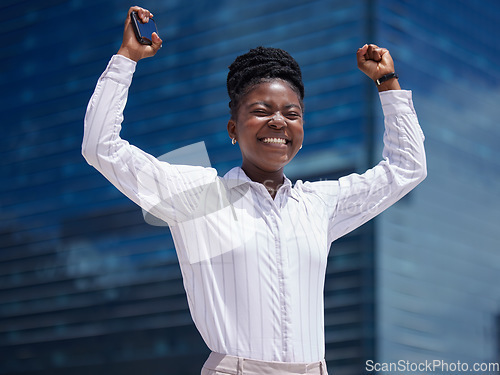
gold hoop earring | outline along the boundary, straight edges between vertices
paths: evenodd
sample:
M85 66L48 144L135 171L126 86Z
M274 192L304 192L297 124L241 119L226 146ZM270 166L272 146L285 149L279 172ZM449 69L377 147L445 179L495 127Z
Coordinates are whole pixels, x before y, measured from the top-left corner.
M236 138L232 138L232 145L235 145L237 143Z
M300 150L301 150L303 146L302 143L299 149Z

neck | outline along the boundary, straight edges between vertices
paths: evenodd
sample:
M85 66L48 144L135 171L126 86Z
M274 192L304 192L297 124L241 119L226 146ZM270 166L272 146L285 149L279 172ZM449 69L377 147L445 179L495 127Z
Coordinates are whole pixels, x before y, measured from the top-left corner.
M252 168L248 168L244 165L240 168L242 168L245 173L252 181L260 183L264 185L272 197L274 198L278 189L283 185L284 179L284 174L282 168L276 171L271 172L265 171L258 169Z

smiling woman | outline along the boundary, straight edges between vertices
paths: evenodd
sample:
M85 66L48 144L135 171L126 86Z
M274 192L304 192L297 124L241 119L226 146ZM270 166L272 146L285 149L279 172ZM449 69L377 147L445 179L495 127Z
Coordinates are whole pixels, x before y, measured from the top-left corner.
M127 16L122 45L101 76L87 109L82 150L85 159L134 202L170 225L184 280L190 311L197 329L212 352L202 369L202 374L326 374L323 317L323 290L328 252L333 241L358 227L392 205L426 177L426 164L422 133L412 103L411 92L400 89L389 52L374 45L365 45L357 50L358 67L377 84L385 118L383 161L363 174L351 174L336 181L308 182L298 181L293 187L282 171L302 147L303 137L304 89L298 64L288 53L280 49L259 47L237 58L230 67L227 82L231 113L227 128L234 144L239 143L243 162L221 178L213 168L176 165L160 161L120 138L123 111L137 61L154 55L161 46L161 39L153 33L151 46L138 44ZM133 6L128 12L136 11L143 23L153 16L148 10Z
M241 168L250 179L264 184L273 198L284 180L283 167L292 160L302 146L303 136L304 88L300 66L290 54L283 50L275 48L258 47L240 56L230 65L227 80L227 87L230 100L231 118L228 123L228 132L234 143L239 142L243 160Z
M281 79L273 79L273 80L255 84L252 88L243 98L235 117L231 118L228 123L228 134L239 143L243 161L241 167L247 176L254 181L263 183L267 181L266 185L270 190L273 198L283 182L283 167L290 162L300 149L303 139L303 126L302 107L295 91L291 89L289 84Z

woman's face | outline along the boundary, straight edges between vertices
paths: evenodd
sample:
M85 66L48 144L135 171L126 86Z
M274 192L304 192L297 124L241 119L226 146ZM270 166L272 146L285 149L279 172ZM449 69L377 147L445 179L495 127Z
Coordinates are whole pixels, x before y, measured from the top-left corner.
M228 132L230 136L238 141L243 160L242 168L246 171L267 172L275 172L280 170L291 161L301 147L303 140L303 111L298 96L291 88L288 83L280 79L275 79L271 81L259 83L248 93L242 98L236 116L228 122Z

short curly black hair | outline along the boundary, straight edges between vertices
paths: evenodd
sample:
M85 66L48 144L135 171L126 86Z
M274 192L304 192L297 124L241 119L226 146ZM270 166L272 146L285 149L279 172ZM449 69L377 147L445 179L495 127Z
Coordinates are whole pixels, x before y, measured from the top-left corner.
M230 100L229 105L231 116L234 118L239 107L241 98L250 91L253 86L259 83L278 78L286 81L297 94L299 98L301 106L303 109L304 88L300 66L292 56L287 52L281 49L263 46L252 49L246 53L237 57L229 67L227 79L227 89Z

